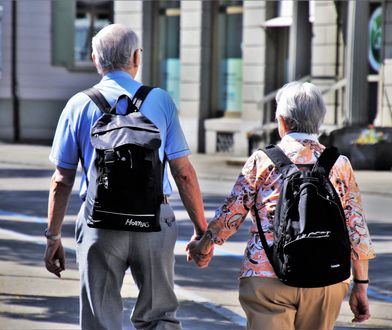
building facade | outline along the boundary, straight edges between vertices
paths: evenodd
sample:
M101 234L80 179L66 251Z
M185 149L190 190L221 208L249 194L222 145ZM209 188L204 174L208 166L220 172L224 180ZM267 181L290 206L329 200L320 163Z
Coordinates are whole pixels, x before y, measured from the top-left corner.
M293 1L231 0L209 1L122 1L0 0L0 139L19 141L51 141L57 120L68 98L75 93L92 85L100 79L90 60L91 36L108 23L121 23L131 26L141 37L143 50L142 69L137 78L146 84L162 87L168 91L177 105L182 124L192 151L246 156L251 150L250 141L269 143L275 129L274 116L276 91L285 83L294 80L312 81L322 89L328 104L327 119L323 129L327 133L339 127L373 124L392 127L392 1L386 0L372 1Z

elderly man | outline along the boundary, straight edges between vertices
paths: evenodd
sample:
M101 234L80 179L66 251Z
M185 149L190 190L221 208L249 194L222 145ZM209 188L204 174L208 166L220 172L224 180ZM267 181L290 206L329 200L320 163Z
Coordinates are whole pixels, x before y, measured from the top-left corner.
M251 228L240 272L240 302L247 315L247 329L332 329L339 314L341 304L349 288L348 280L321 287L296 287L286 285L279 281L265 252L255 222ZM283 178L270 158L262 151L256 151L247 161L230 195L223 206L218 209L214 218L209 224L208 229L200 241L190 243L187 248L189 252L188 259L192 259L201 267L206 267L210 261L213 244L221 244L238 230L250 210L254 222L256 211L261 222L261 227L270 246L273 242L274 218L276 207L282 187ZM295 165L315 164L325 147L318 142L317 134L327 111L319 89L311 83L292 82L284 86L278 93L276 98L277 104L276 118L278 122L279 133L282 139L278 146ZM344 212L351 246L352 270L354 278L354 284L350 298L350 306L354 314L353 322L362 322L370 317L367 295L368 279L368 259L374 258L375 254L369 234L363 211L360 193L349 161L345 156L340 156L330 171L329 179L339 195Z
M80 323L83 330L91 329L122 330L122 300L120 292L125 273L129 268L140 291L131 318L134 327L138 329L181 329L180 323L176 317L178 303L173 290L174 264L174 248L177 232L173 210L166 201L161 205L160 218L161 232L138 232L90 228L86 223L84 208L88 182L84 175L80 189L80 196L83 201L76 225L77 252L81 283L80 306ZM82 160L83 172L89 174L94 162L94 152L90 139L90 130L102 113L85 93L78 93L70 99L63 111L58 124L50 157L56 168L51 184L49 197L48 226L46 231L47 243L45 254L46 269L57 276L65 269L65 256L61 240L61 228L79 160ZM166 156L182 200L194 226L194 234L191 240L199 238L205 232L207 225L204 215L204 207L195 171L188 158L190 152L179 123L176 107L167 92L155 87L148 95L141 107L140 112L159 128L162 143L159 152L161 161ZM109 104L113 105L119 96L125 94L131 98L142 84L134 80L141 63L141 52L137 35L127 27L116 23L103 28L93 39L92 44L93 51L92 58L97 70L104 78L94 87L101 92ZM173 192L165 170L163 184L163 193L167 197Z

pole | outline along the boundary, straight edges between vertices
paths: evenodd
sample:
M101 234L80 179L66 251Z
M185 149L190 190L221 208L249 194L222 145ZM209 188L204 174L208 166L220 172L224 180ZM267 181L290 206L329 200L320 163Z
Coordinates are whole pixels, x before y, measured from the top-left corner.
M11 57L11 90L12 96L13 118L13 138L14 142L20 142L20 112L18 91L17 72L17 1L13 0L12 3L12 22Z
M369 14L369 5L368 1L349 1L348 6L347 42L346 61L346 76L347 80L346 95L346 118L349 125L362 125L368 123L368 83L367 79L368 73L368 64L367 60L368 44L368 24L363 23L368 21Z
M288 80L291 81L298 80L305 76L309 75L311 71L310 69L311 63L311 24L309 21L309 1L293 1L293 11L292 15L293 19L290 29L289 54L289 65Z

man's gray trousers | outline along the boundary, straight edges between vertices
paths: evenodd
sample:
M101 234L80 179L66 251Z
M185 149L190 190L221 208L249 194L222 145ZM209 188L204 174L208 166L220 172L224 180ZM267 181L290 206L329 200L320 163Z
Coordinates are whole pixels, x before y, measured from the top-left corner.
M148 233L88 228L83 213L84 205L79 213L76 225L76 236L81 284L80 307L80 322L82 330L121 330L123 322L123 311L122 298L120 293L126 271L130 268L134 280L139 289L139 293L133 311L131 319L135 329L165 329L176 330L181 329L180 323L176 318L176 311L178 307L178 302L174 293L174 247L177 236L174 212L169 204L161 204L161 231Z

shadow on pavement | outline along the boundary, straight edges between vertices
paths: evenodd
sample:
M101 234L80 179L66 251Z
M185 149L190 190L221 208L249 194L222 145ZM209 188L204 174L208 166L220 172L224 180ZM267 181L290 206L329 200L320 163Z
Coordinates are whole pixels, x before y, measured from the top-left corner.
M190 329L195 330L240 330L244 329L244 328L234 324L231 322L215 314L210 310L194 302L188 301L180 303L180 307L177 315L182 324L184 330Z
M187 263L185 256L176 257L175 271L176 277L176 284L184 287L207 288L227 290L238 290L238 283L237 279L239 275L240 267L240 260L239 258L223 256L215 256L212 260L207 268L201 269L192 264ZM189 277L190 267L192 267L192 277Z
M370 289L374 289L378 292L383 290L384 295L379 297L375 296L374 299L392 301L392 297L386 295L386 292L392 292L392 283L390 273L391 268L392 270L392 253L385 253L385 251L378 252L376 247L376 258L369 261L369 277L371 281ZM370 234L374 243L383 244L388 244L389 248L392 240L392 227L390 223L375 223L373 222L368 224ZM380 299L378 298L385 296L385 299ZM388 248L388 252L392 251Z
M45 250L45 246L40 244L32 243L24 241L8 239L0 239L0 261L10 262L14 262L17 264L25 266L42 266L43 270L45 267L43 259ZM67 253L66 256L66 268L68 269L77 270L76 258L75 254Z
M0 203L0 211L16 212L24 215L40 217L47 217L47 213L49 190L49 185L47 191L39 190L0 190L0 194L1 198ZM77 193L72 193L70 199L67 215L77 215L80 209L81 201Z
M55 170L54 166L53 169L28 168L1 168L0 171L0 178L45 178L45 177L49 179L51 178ZM77 170L76 177L81 177L81 172Z
M7 310L0 311L0 317L4 317L9 319L26 320L44 322L64 323L71 324L78 324L79 304L79 297L63 297L65 296L57 297L42 296L24 295L9 295L0 294L0 300ZM25 313L20 312L21 308L26 308ZM40 312L35 312L36 308L40 308Z
M22 233L27 233L31 236L36 236L43 237L45 228L47 227L46 223L35 222L27 221L23 221L23 219L14 220L6 220L0 216L0 228L17 232ZM64 222L62 229L62 237L67 237L74 238L75 228L74 222Z
M180 321L184 330L190 329L195 330L208 330L206 329L215 330L242 330L243 327L238 326L211 311L211 310L196 303L191 301L182 301L176 316ZM123 300L124 307L123 324L123 330L129 330L134 329L130 323L130 319L133 307L136 301L137 300L128 298Z
M4 168L0 169L0 178L45 178L45 177L49 178L53 175L54 171L55 170L39 169L23 169L7 168Z

